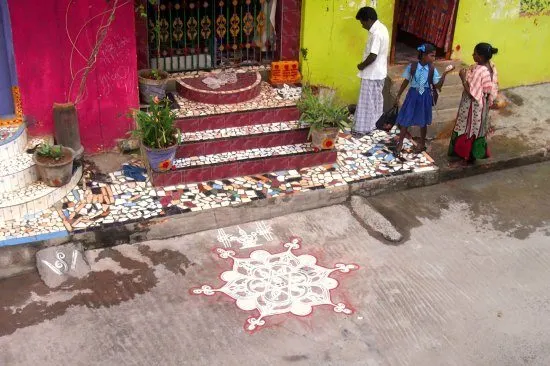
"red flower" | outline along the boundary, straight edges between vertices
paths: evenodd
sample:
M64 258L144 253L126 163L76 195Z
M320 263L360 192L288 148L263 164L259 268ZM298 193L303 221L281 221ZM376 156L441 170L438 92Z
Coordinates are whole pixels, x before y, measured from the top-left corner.
M326 138L322 143L322 148L325 149L330 149L334 147L334 141L332 139L328 138Z
M160 171L166 171L170 169L171 165L172 165L170 160L166 160L159 163L158 167Z

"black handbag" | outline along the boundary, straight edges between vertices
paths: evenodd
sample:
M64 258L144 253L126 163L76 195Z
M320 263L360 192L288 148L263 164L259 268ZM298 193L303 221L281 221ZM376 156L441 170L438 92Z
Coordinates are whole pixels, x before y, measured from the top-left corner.
M391 109L384 113L382 115L376 123L376 128L380 130L383 130L387 132L391 130L393 128L396 123L397 118L398 114L398 108L399 107L395 106L391 108Z

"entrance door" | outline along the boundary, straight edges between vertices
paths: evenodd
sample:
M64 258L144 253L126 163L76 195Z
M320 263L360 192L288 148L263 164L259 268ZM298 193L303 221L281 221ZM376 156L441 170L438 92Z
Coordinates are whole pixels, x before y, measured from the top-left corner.
M14 114L14 104L12 92L12 87L16 85L15 67L11 28L9 13L8 9L7 0L0 0L0 85L0 116L9 116Z
M456 19L458 4L458 0L396 0L394 16L394 23L391 59L392 63L408 63L417 60L417 53L416 49L420 44L428 42L436 46L438 58L450 59L452 49L452 43Z

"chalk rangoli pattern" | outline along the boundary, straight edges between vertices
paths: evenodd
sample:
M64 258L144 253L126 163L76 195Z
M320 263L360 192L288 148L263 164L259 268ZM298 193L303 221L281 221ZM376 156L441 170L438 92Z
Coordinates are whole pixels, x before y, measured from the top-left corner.
M289 313L300 316L305 316L311 314L314 306L331 305L336 313L352 314L352 310L343 303L334 303L331 298L330 290L335 289L338 285L338 281L329 277L330 273L337 271L345 273L358 269L358 265L337 263L333 268L327 268L317 265L317 259L313 256L307 254L296 256L292 251L300 248L301 240L296 238L283 245L287 249L279 253L272 254L264 250L257 250L251 253L248 258L241 258L235 257L235 251L218 248L217 253L223 259L231 259L233 263L232 270L221 273L221 279L226 282L222 287L215 289L208 284L192 290L193 294L211 296L217 293L223 293L236 300L237 307L246 311L257 311L257 315L250 317L245 324L245 330L252 331L265 324L265 318L274 315Z
M45 260L41 261L47 266L55 273L59 276L70 271L68 270L75 270L76 266L76 262L78 257L78 251L73 249L70 269L66 260L66 254L61 251L56 251L55 255L56 259L54 263L52 264Z
M224 245L225 248L231 248L234 241L242 245L241 246L240 249L248 249L256 247L263 245L257 242L261 235L267 241L273 240L272 228L261 221L256 224L257 229L249 234L244 230L238 227L239 236L230 235L226 233L225 229L218 229L218 233L217 240Z

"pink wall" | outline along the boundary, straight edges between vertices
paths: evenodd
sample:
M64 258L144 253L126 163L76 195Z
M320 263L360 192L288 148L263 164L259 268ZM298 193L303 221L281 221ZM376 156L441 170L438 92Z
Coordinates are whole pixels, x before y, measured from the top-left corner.
M68 95L71 78L69 63L72 47L65 29L65 14L70 0L9 0L18 78L22 99L24 113L31 122L29 128L31 134L53 134L52 107L53 103L74 100L80 80L76 82L71 96ZM128 109L138 105L136 43L133 0L122 0L118 2L123 5L117 10L115 20L101 49L95 69L89 75L87 85L87 93L84 99L78 106L81 140L88 154L113 147L117 138L123 137L132 126L131 120L127 118ZM75 38L83 24L107 8L107 0L72 0L67 24L70 35ZM85 28L77 42L77 46L85 56L90 54L101 17L97 17ZM86 61L75 52L73 57L74 71L81 69Z

